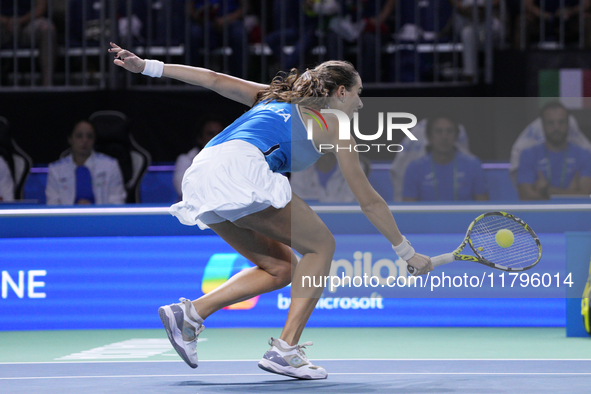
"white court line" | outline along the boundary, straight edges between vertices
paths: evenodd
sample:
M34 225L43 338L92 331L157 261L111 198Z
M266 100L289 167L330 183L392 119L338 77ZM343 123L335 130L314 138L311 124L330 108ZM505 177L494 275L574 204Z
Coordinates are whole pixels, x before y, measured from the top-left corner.
M512 204L486 204L465 206L445 205L388 205L389 209L394 213L446 212L467 212L478 213L488 211L507 211L511 212L536 211L558 212L571 211L581 211L586 212L591 211L591 204L534 204L530 205ZM91 216L114 215L163 215L170 216L168 205L167 207L116 207L64 208L32 208L4 209L0 210L0 217L30 217L53 216ZM311 208L317 213L362 213L360 206L356 205L346 206L318 206L312 205Z
M460 358L441 358L427 359L413 358L409 359L397 358L362 358L340 359L322 359L315 358L314 361L341 361L345 362L356 361L489 361L497 361L501 362L512 361L525 361L529 362L536 361L551 361L555 362L566 361L591 361L591 359L586 358L564 359L560 358L546 359L533 359L513 358L509 359L485 358L476 359ZM56 361L34 362L0 362L0 365L43 364L81 364L104 363L184 363L184 361L180 360L92 360L86 361L82 360L76 361ZM236 359L232 360L199 360L200 363L217 362L257 362L261 359Z
M497 373L493 372L366 372L359 372L357 373L328 373L332 376L337 375L403 375L470 375L511 376L584 376L591 375L591 372L527 372L523 373L513 372L501 372ZM103 375L91 376L87 375L75 376L56 376L34 377L2 377L0 380L24 380L63 379L90 379L123 378L151 378L174 377L190 377L194 378L203 377L220 377L243 376L273 376L268 373L262 374L239 374L234 373L230 374L177 374L155 375Z

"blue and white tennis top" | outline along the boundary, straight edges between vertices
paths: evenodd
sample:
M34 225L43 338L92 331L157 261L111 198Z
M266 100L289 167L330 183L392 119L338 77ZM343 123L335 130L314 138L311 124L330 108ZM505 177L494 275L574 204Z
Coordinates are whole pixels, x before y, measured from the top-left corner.
M296 105L282 102L273 101L266 103L259 103L241 116L208 143L205 148L215 146L230 140L244 140L260 149L273 172L294 172L304 170L316 162L322 155L314 145L312 140L308 140L307 131Z

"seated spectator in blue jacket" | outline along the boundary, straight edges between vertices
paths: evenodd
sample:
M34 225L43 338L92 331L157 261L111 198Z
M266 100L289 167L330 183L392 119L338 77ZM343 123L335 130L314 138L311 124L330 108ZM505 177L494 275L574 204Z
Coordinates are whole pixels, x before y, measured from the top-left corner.
M422 157L411 162L407 167L404 178L403 201L449 201L472 200L488 200L488 195L481 163L476 157L467 154L456 149L455 145L459 132L458 124L446 117L438 116L429 119L426 129L427 136L429 143L429 153Z
M545 105L541 111L541 118L546 141L525 150L521 153L517 176L518 192L521 200L535 200L548 199L552 195L580 195L589 196L591 192L591 153L583 148L568 141L569 114L565 107L558 102L552 102Z

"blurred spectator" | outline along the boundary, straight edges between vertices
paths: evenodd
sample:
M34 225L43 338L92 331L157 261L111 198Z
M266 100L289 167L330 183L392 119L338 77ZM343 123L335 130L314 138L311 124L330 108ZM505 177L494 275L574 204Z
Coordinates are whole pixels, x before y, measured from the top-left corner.
M520 160L521 152L536 145L543 143L546 139L543 123L541 117L538 117L523 130L512 147L510 162L510 173L513 181L516 182L516 176ZM591 143L580 130L578 123L572 113L568 118L568 132L567 141L591 152Z
M315 164L302 171L292 173L290 179L292 190L295 194L305 200L315 200L321 202L337 202L344 203L357 201L353 193L350 189L338 165L336 156L332 153L326 153ZM370 163L360 155L360 160L365 173L369 174Z
M319 36L326 34L326 29L332 16L336 15L340 7L336 0L286 0L273 2L273 30L266 36L266 42L272 50L275 62L279 62L281 54L281 35L283 30L285 45L292 47L290 52L285 54L285 62L284 71L299 67L300 52L304 52L304 58L313 47L319 44ZM328 58L336 58L336 48L328 44ZM281 12L283 7L285 15L285 24L282 24ZM300 18L303 18L303 31L300 32ZM323 22L321 27L320 20Z
M10 46L13 41L16 33L16 39L18 47L22 48L30 47L32 37L36 47L39 51L39 57L42 76L42 82L43 86L51 86L57 52L56 30L53 23L44 17L47 10L47 0L18 1L15 16L13 1L5 1L0 2L0 46L4 47Z
M14 200L14 184L11 173L9 167L4 158L0 157L0 202L9 202Z
M361 41L361 65L358 65L358 70L363 77L364 82L377 82L376 67L376 48L377 38L381 37L382 43L387 42L390 31L387 21L394 11L396 0L384 0L380 9L377 9L376 1L366 0L359 1L355 0L344 0L344 16L331 20L331 30L344 39L349 42L356 42ZM328 45L334 48L338 43L333 42ZM357 9L359 4L362 9ZM359 14L361 19L357 20Z
M61 44L64 42L65 34L66 9L70 0L51 0L51 19L56 29L56 34L59 44Z
M545 137L545 141L522 151L520 157L517 173L517 181L519 196L521 200L533 200L548 199L552 195L582 195L589 196L591 192L591 153L583 148L568 141L569 125L569 114L565 107L557 102L550 102L541 109L541 117Z
M199 59L203 58L201 52L206 44L204 39L208 36L209 44L209 50L215 49L225 46L224 35L227 34L227 45L232 49L232 53L229 59L230 68L229 73L234 76L243 77L242 72L243 38L246 33L243 24L242 17L245 13L245 5L242 0L209 0L207 6L204 0L188 1L188 10L191 21L190 31L191 35L191 62L193 65L204 64Z
M143 45L151 44L152 45L162 46L167 45L176 46L184 42L185 28L186 0L153 0L148 2L144 0L123 0L118 3L117 14L118 14L117 29L122 42L128 41L130 38L134 44ZM81 1L79 0L69 0L72 1ZM82 11L78 8L78 12Z
M194 142L195 146L187 153L179 155L176 161L173 178L173 182L176 192L180 198L182 195L182 181L184 174L191 164L196 155L200 152L209 141L224 129L222 122L216 119L209 118L198 125Z
M273 60L279 63L283 49L281 45L282 34L286 46L292 47L293 51L285 54L285 71L298 66L299 60L299 56L300 38L305 48L309 46L308 42L314 37L315 28L311 25L314 21L304 17L304 32L300 35L299 28L300 18L302 18L300 0L285 0L281 2L277 1L273 2L272 15L272 29L267 35L265 40L273 52ZM278 64L277 69L281 68ZM284 16L282 20L282 11ZM281 23L284 19L285 23Z
M525 0L525 40L526 46L533 40L558 41L560 38L560 20L563 19L564 23L564 39L566 43L579 43L579 30L580 0ZM590 4L590 0L582 0L585 12L584 17L584 39L586 48L591 48L591 15L588 14ZM522 15L517 15L515 19L514 38L514 48L519 49L521 44L521 31ZM540 20L541 18L544 28L545 37L541 37L541 29ZM561 10L561 2L565 6ZM542 10L541 5L542 3L544 7Z
M400 0L396 5L396 18L400 25L394 26L397 30L394 36L397 43L408 44L407 48L399 49L395 56L390 56L390 75L392 81L407 82L416 82L434 79L434 55L430 52L418 53L413 49L409 49L413 45L421 43L445 42L448 34L452 30L449 22L452 15L452 7L450 2L445 0Z
M463 78L468 81L474 80L478 70L478 53L479 47L485 43L487 26L486 19L485 0L449 0L456 11L454 19L454 28L456 33L459 33L463 47ZM498 12L499 0L492 0L493 6L493 14L491 24L491 33L493 39L498 39L501 27L500 21L498 17ZM476 19L474 19L474 13L476 7Z
M397 153L390 169L390 176L394 191L394 201L402 201L402 192L404 181L404 174L409 163L426 155L429 142L427 138L426 127L428 120L423 118L411 131L418 141L411 141L406 135L400 143L404 148L403 152ZM458 124L459 134L456 140L455 145L456 149L462 151L468 155L471 155L469 148L469 143L467 134L463 125Z
M455 148L459 133L459 129L456 123L445 117L439 116L429 119L426 128L426 133L429 141L428 154L411 162L407 167L404 178L403 201L449 201L472 200L488 200L488 196L485 183L484 174L481 167L481 162L475 157Z
M47 205L94 204L124 204L126 196L121 171L116 160L108 156L94 151L95 131L92 125L86 121L80 121L75 126L69 136L68 141L71 147L71 153L58 161L50 164L48 174L46 191Z

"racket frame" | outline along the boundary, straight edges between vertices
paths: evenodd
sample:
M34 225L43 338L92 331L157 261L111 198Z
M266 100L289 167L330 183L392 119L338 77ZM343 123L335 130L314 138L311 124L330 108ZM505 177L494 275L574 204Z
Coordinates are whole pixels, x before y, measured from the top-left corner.
M463 242L451 253L438 256L432 258L432 263L435 259L433 266L436 267L454 261L469 261L478 263L496 269L511 272L516 272L525 271L532 268L540 261L542 253L542 248L539 239L531 227L521 219L509 213L500 211L492 211L480 215L472 221L467 230ZM488 260L481 255L473 244L470 235L475 224L486 216L502 216L514 221L520 225L531 235L535 242L538 249L538 255L536 261L528 266L516 268L512 267L508 267L494 263ZM476 256L461 254L460 253L465 247L467 243ZM415 270L413 266L408 266L409 273L414 274ZM450 258L453 254L453 260Z

